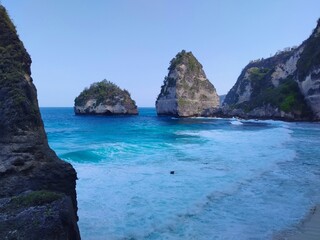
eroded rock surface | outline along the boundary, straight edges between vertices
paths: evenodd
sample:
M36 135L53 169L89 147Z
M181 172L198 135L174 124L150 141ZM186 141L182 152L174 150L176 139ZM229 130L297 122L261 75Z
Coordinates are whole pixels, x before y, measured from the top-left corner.
M39 110L36 89L32 81L30 68L31 59L24 47L17 34L15 27L11 21L4 7L0 5L0 150L0 239L80 239L77 223L77 215L76 184L77 175L73 167L68 163L59 159L49 146ZM27 193L32 194L40 191L45 191L49 194L60 196L54 201L36 201L31 204L19 205L12 204L18 197ZM46 213L47 209L51 209L56 217L47 220L51 227L46 224L37 224ZM31 227L27 222L33 220L32 231L42 233L39 237L30 232ZM53 228L60 230L53 233Z
M158 96L156 103L157 115L166 115L180 117L207 116L219 107L219 97L214 86L207 78L201 64L198 61L191 52L187 52L183 50L179 53L176 56L170 63L168 76L165 77L164 83Z
M226 97L223 104L222 111L222 116L236 116L244 118L254 118L294 120L320 120L320 36L319 32L320 26L318 20L318 25L309 38L299 46L294 48L289 48L279 52L275 56L265 59L261 59L251 62L244 68L237 81Z

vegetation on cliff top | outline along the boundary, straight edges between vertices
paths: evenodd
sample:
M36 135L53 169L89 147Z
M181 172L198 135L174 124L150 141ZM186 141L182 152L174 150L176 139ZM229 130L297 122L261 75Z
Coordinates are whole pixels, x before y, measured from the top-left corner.
M194 96L199 89L201 87L205 88L209 91L215 87L209 82L204 81L200 81L197 77L202 68L202 66L192 53L193 52L187 52L183 50L177 54L170 62L168 69L169 73L175 69L182 64L186 66L186 70L185 74L181 80L177 83L177 79L167 76L164 79L163 84L161 87L160 95L159 93L157 100L162 96L167 96L169 93L168 88L177 86L183 88L187 92ZM187 82L186 77L190 77L189 82Z
M1 85L0 94L0 127L6 131L8 130L8 124L5 119L10 119L10 122L16 124L10 124L11 128L13 126L22 129L28 129L31 127L40 125L40 118L37 112L37 103L32 91L35 90L28 82L32 82L30 67L31 63L31 59L19 38L15 27L10 18L5 8L0 4L0 87Z
M319 68L320 64L320 31L320 20L319 18L317 27L315 29L309 39L307 39L304 43L305 47L297 63L298 77L299 81L303 81L306 76L315 68Z
M122 104L126 104L126 103L135 105L135 101L131 99L130 94L126 89L123 90L120 88L115 84L105 79L105 80L91 84L89 88L85 88L80 94L79 96L75 98L75 104L76 106L80 106L85 105L87 101L94 99L96 100L96 105L99 105L101 103L106 103L114 105L119 102Z
M290 76L285 79L280 80L279 85L280 86L274 87L270 80L273 70L266 68L259 68L255 67L248 70L252 88L252 93L250 101L241 103L232 107L243 108L247 112L259 107L270 105L283 111L288 113L291 112L298 115L304 116L308 116L311 114L310 109L305 101L303 96L300 90L298 85L291 76Z
M202 68L202 66L194 56L192 53L193 52L187 52L184 50L183 50L177 54L170 62L170 65L168 69L169 71L174 69L180 64L184 64L186 65L188 70L191 71L193 71L198 70Z

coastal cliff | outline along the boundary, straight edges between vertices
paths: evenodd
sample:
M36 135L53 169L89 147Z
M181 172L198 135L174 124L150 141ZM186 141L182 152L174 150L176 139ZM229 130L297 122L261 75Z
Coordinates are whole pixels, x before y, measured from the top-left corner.
M36 90L31 77L31 59L19 38L15 28L4 7L0 4L0 138L0 239L80 239L79 230L77 224L76 175L74 168L70 164L59 159L49 146L39 110Z
M318 24L310 37L299 46L294 48L289 48L279 52L275 56L250 62L242 71L237 81L227 95L223 103L222 112L223 116L236 116L244 118L252 118L294 120L320 120L320 26L318 20Z
M88 88L81 92L79 96L75 98L75 103L74 110L75 114L80 115L138 115L138 110L134 100L131 99L130 93L126 90L121 89L115 84L106 80L100 82L94 83Z
M210 114L219 107L219 97L216 92L216 90L212 83L208 80L202 66L191 52L187 52L184 50L179 53L171 60L169 68L168 67L169 73L165 78L156 102L157 115L167 115L179 117L206 116Z

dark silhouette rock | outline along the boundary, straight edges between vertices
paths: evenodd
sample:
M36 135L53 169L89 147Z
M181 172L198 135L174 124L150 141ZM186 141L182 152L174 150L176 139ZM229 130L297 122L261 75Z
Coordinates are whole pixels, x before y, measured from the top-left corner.
M77 204L75 187L77 178L75 170L70 164L59 159L49 146L39 110L36 89L32 81L30 68L31 59L24 47L17 34L15 27L11 21L4 7L0 4L0 150L0 239L80 239L77 223ZM41 191L46 191L43 197L56 196L52 201L37 201L27 204L14 203L18 198L22 199L27 194L34 197ZM47 211L52 213L52 218L45 218Z

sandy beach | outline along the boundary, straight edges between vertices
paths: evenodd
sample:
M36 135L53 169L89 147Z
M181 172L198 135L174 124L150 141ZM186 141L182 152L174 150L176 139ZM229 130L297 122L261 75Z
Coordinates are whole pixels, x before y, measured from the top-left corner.
M290 230L286 230L280 233L275 235L274 240L319 240L320 238L320 205L318 205L311 209L309 214L302 220L300 224L298 224L295 228Z

